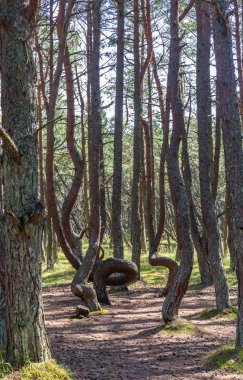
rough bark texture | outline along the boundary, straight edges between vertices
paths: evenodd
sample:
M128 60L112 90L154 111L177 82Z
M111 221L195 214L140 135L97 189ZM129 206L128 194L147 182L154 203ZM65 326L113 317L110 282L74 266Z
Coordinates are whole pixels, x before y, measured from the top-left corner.
M4 248L5 244L4 239L4 233L3 224L4 223L0 222L0 349L6 346L6 312L5 291L5 275L4 271L5 263L5 252Z
M218 0L217 5L220 11L214 8L213 20L216 64L217 72L217 78L219 91L221 123L223 132L225 163L226 176L228 196L227 197L229 212L230 223L232 230L232 241L236 255L236 267L238 282L238 313L236 339L236 346L243 348L243 198L243 162L242 143L240 113L239 109L232 50L232 39L229 18L227 18L228 4L225 0Z
M199 157L199 166L200 188L201 205L203 226L206 236L208 248L210 265L215 288L216 300L216 306L219 311L229 306L229 298L227 280L220 254L220 239L211 187L210 172L210 132L210 101L211 97L210 90L210 39L211 35L210 22L210 5L204 2L196 1L197 21L197 109L198 131Z
M15 367L21 367L27 360L36 361L44 361L50 357L49 347L45 330L41 286L41 251L43 227L43 206L38 202L37 165L37 140L34 107L35 107L35 71L33 57L32 25L33 19L29 20L27 16L31 5L27 6L25 1L21 0L1 1L0 8L0 16L6 21L6 29L2 30L2 71L1 75L2 87L2 119L3 127L15 142L21 157L19 164L5 147L3 161L5 220L4 226L6 239L5 250L5 283L7 338L6 360Z
M134 145L133 150L134 154L133 159L133 170L132 193L131 218L131 231L132 253L132 260L137 266L140 274L140 266L141 244L141 222L139 212L139 189L140 167L141 143L141 115L142 111L141 102L140 75L140 65L139 42L139 0L134 0L134 76L135 74L134 81Z
M171 0L171 15L170 24L171 32L170 53L168 78L170 99L173 119L173 126L168 158L168 168L169 182L175 215L177 219L177 233L181 246L181 262L174 286L168 294L163 304L162 315L165 322L171 321L177 316L179 307L183 297L187 289L192 269L193 261L193 248L190 230L189 206L185 187L180 173L179 164L179 148L182 136L185 129L184 122L183 108L180 94L179 77L180 55L181 50L179 32L178 9L178 0Z
M112 204L112 225L113 247L113 256L117 258L123 258L124 253L122 233L121 214L121 197L122 175L122 149L123 141L122 143L123 127L123 107L124 77L124 0L119 0L117 3L117 53L116 76L116 93L115 116L114 141L114 170L113 181Z

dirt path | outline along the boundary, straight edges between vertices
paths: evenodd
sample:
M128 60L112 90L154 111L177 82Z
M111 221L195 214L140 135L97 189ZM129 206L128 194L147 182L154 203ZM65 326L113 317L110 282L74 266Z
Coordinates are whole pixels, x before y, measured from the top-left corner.
M159 333L158 328L161 324L161 312L162 298L158 298L156 288L139 285L127 295L112 295L111 299L113 306L106 308L109 313L102 315L93 315L89 319L77 320L70 319L70 315L74 313L75 307L80 302L71 295L69 287L64 287L45 290L44 296L46 316L48 331L54 357L63 362L75 373L75 380L93 380L97 379L112 380L134 380L138 379L151 380L171 380L175 379L188 380L210 379L219 380L234 380L243 379L243 375L227 375L223 372L207 371L202 364L202 356L210 350L219 348L229 340L233 340L235 336L235 320L216 320L204 321L196 319L195 314L203 308L213 305L213 290L209 288L202 290L190 290L185 298L179 315L188 319L205 329L205 333L195 336L177 336ZM235 304L236 290L231 290L232 303Z

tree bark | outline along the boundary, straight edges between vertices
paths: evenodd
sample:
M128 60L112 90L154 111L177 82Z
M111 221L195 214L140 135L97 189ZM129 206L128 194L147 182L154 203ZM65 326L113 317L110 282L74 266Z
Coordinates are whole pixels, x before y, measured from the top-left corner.
M210 164L210 154L211 156L209 136L211 135L210 124L210 103L211 99L210 88L210 39L211 35L210 20L210 5L200 1L196 1L197 23L197 109L198 131L199 159L200 194L203 226L206 236L208 248L210 265L215 289L216 301L216 306L219 311L229 306L229 297L227 280L220 253L220 239L213 197L211 187L210 173L211 169Z
M4 227L2 220L0 223L0 349L6 347L6 311L5 290L5 270L4 272L5 264L5 252Z
M22 0L1 1L0 10L0 16L6 21L6 29L2 29L2 71L1 75L2 91L2 123L4 129L14 141L20 155L19 163L5 146L3 157L5 220L4 226L5 234L5 283L7 336L6 361L15 367L19 368L29 360L36 362L47 360L50 356L49 346L45 330L41 286L41 250L43 230L43 206L38 200L38 186L37 133L35 119L35 67L33 57L33 43L32 32L35 13L30 20L28 16L32 2L28 5Z
M140 71L139 36L139 0L134 0L134 128L133 157L133 169L132 192L131 219L131 232L132 254L132 261L137 265L138 269L139 277L140 275L140 267L141 245L141 222L139 212L139 190L140 168L141 144L141 115L142 111L141 100L140 75Z
M216 61L217 77L219 91L221 123L223 135L225 163L226 179L228 195L228 202L230 223L232 230L232 241L236 255L236 268L238 283L238 312L236 338L236 347L243 348L243 198L243 162L242 143L240 113L238 104L234 65L233 61L231 28L227 17L228 7L229 4L224 0L218 0L214 7L213 17L214 39L214 45Z
M114 141L114 171L113 178L112 201L112 226L113 248L113 256L116 258L124 258L124 251L122 234L121 211L121 201L122 179L122 170L123 132L123 103L124 81L124 22L125 24L124 15L124 0L118 0L117 5L117 52L116 75L116 89L115 112Z
M89 232L89 246L82 264L74 277L72 284L72 290L75 295L82 298L86 303L90 310L99 310L100 306L96 297L96 294L92 286L88 282L91 272L96 261L100 245L100 238L101 226L100 219L101 215L100 210L100 181L101 177L100 168L100 158L101 151L100 147L102 134L101 117L100 81L100 44L101 22L101 0L94 0L92 5L93 13L93 46L91 60L91 116L92 128L90 132L91 134L91 153L90 190L90 203L91 207L90 211Z
M178 237L181 244L181 261L178 273L173 287L169 292L164 302L162 310L162 315L165 322L172 321L178 314L178 310L184 295L187 289L192 269L193 261L193 246L191 236L190 227L189 206L185 187L180 173L179 164L179 147L185 128L182 102L180 94L179 74L180 62L180 53L181 49L180 44L179 29L178 0L171 0L170 31L171 35L170 48L169 71L168 75L169 93L173 119L173 126L171 140L168 157L168 170L170 190L177 221L177 225Z

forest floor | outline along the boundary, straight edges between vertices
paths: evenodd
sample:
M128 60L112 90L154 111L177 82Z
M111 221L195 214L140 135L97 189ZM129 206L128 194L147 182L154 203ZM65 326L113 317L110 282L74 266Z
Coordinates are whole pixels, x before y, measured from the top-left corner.
M115 294L110 296L112 306L106 307L107 313L99 315L94 314L87 318L80 320L70 318L75 312L76 307L80 302L71 295L70 286L62 286L44 289L44 302L48 332L54 358L62 362L73 371L75 380L93 380L97 379L112 380L155 380L159 379L168 380L178 379L183 380L200 380L204 379L225 380L236 380L243 379L243 374L228 374L223 371L211 370L204 365L204 356L214 349L218 349L235 338L235 319L214 318L206 320L200 319L197 313L206 308L214 306L214 293L212 287L203 288L191 287L184 298L180 311L180 316L200 327L193 336L189 333L181 334L176 334L162 330L161 308L163 299L158 296L159 286L140 283L132 286L128 294ZM232 288L230 293L232 304L236 305L236 288Z

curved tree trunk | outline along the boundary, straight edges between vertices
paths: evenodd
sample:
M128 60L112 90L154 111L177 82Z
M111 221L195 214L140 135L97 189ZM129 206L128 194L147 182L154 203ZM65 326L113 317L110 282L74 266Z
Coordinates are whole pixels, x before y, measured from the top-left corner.
M111 258L106 260L98 262L95 264L93 272L93 281L94 287L97 293L98 301L110 305L110 301L106 290L106 286L120 286L127 285L132 282L136 280L138 275L138 271L137 267L133 262L120 259Z
M4 194L5 216L4 224L5 246L5 283L7 334L6 361L18 369L29 360L36 362L47 360L50 356L49 347L44 322L41 287L41 255L43 228L43 206L38 200L38 176L37 145L35 117L35 67L33 57L33 46L32 29L37 8L35 9L36 1L30 1L27 6L23 0L3 0L0 6L0 17L5 20L6 29L2 29L2 60L1 64L2 104L2 121L4 130L8 131L10 137L14 142L15 156L11 149L4 148L3 159Z
M55 138L54 133L55 119L56 105L60 80L62 72L63 64L65 57L66 40L71 16L75 0L69 0L67 6L66 13L65 8L66 0L60 0L58 16L57 17L59 24L63 26L61 36L59 36L59 42L57 62L52 85L51 90L47 114L47 141L46 164L46 178L48 211L52 219L54 230L61 248L66 257L74 268L77 269L81 266L81 261L76 257L66 239L63 230L59 217L55 192L54 175L54 146Z
M72 161L74 166L74 175L72 181L71 187L63 203L62 210L62 226L65 237L73 252L78 258L82 260L82 255L81 242L78 235L75 235L71 223L71 214L74 206L77 200L82 183L84 174L84 161L78 151L76 144L74 135L75 129L75 111L74 88L73 86L74 80L68 46L66 46L66 51L64 61L64 66L66 79L67 101L67 119L66 138L68 150ZM61 36L61 32L59 29L59 39Z

